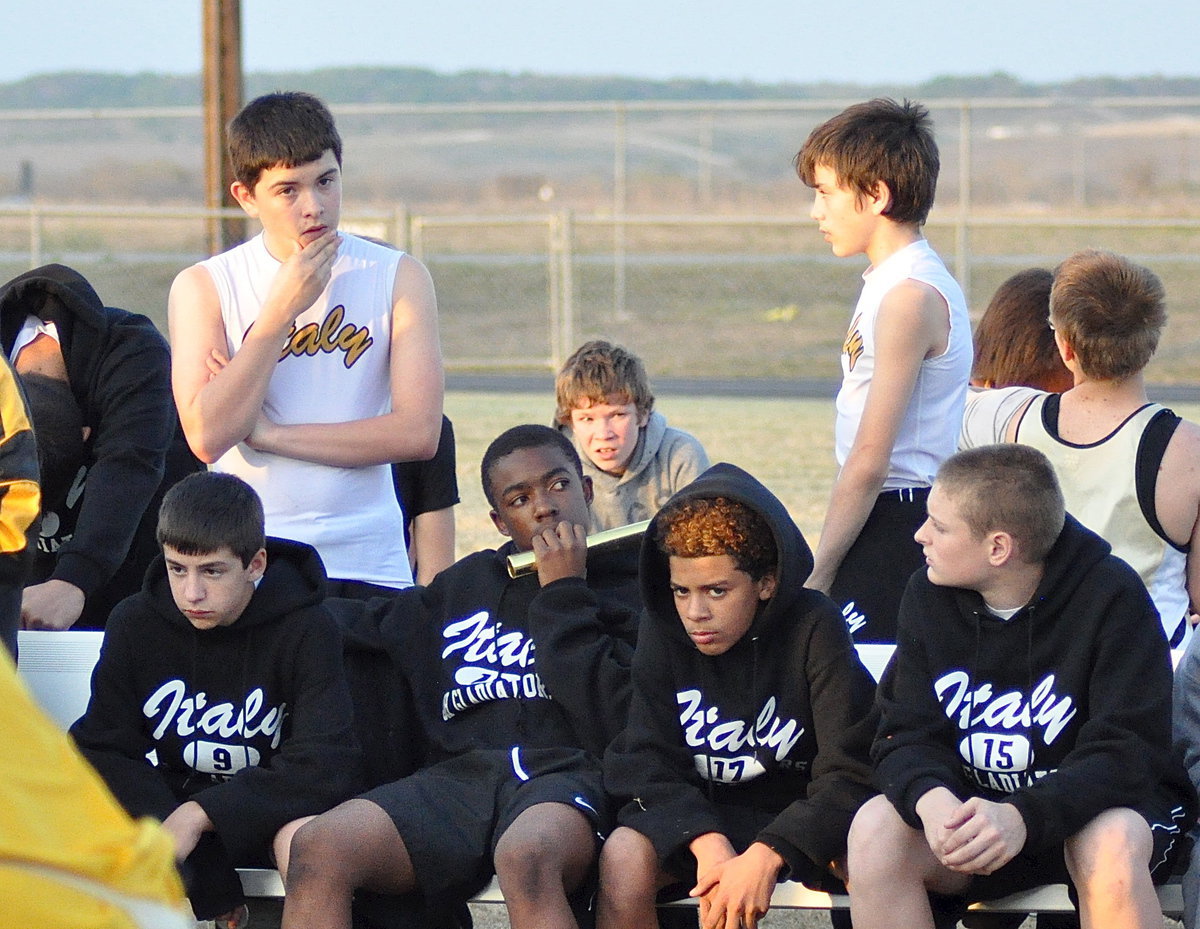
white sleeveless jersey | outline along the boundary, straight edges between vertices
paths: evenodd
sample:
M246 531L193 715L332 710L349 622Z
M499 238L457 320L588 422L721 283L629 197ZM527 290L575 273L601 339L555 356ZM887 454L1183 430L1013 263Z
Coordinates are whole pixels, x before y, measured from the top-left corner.
M1018 422L1015 440L1043 451L1058 473L1067 511L1110 544L1114 554L1132 566L1142 579L1158 611L1168 641L1182 633L1189 640L1191 631L1186 622L1189 600L1186 584L1186 553L1165 539L1150 525L1137 496L1137 467L1139 446L1150 421L1164 407L1150 402L1132 414L1104 439L1083 446L1068 442L1047 430L1043 416L1046 396L1035 399ZM1159 462L1146 462L1157 470Z
M313 305L298 317L272 376L262 409L270 420L282 424L346 422L390 412L390 350L392 294L400 252L343 233L329 285ZM403 523L388 464L343 469L252 450L243 442L217 460L213 468L235 474L250 483L263 499L268 534L307 542L317 549L331 578L363 581L396 588L413 585L402 529ZM245 334L256 319L280 263L270 255L261 236L203 262L218 291L230 357L239 350Z
M923 360L893 448L883 489L930 487L940 463L955 452L973 356L969 318L962 290L925 239L918 240L863 273L864 285L842 349L843 382L836 401L835 443L838 465L843 465L855 440L874 372L876 354L875 327L880 304L886 294L904 280L913 279L933 287L946 302L950 328L947 349L941 355Z

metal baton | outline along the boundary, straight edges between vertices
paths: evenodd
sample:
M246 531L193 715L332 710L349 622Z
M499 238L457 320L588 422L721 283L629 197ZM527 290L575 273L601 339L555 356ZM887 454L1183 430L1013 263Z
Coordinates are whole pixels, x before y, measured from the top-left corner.
M589 550L620 543L643 534L649 525L650 520L644 520L629 525L608 529L587 536L586 543ZM510 577L515 578L536 571L536 557L532 551L513 553L507 557L507 569Z

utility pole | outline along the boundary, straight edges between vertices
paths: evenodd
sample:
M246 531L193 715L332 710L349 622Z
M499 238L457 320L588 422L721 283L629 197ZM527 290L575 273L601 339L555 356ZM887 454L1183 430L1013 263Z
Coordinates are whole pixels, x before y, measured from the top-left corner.
M240 0L201 0L203 13L203 91L205 142L205 174L206 206L210 209L237 206L229 190L233 179L226 151L226 126L240 109L243 95ZM215 254L243 241L245 237L245 223L243 219L224 219L213 217L208 220L208 246L210 254Z

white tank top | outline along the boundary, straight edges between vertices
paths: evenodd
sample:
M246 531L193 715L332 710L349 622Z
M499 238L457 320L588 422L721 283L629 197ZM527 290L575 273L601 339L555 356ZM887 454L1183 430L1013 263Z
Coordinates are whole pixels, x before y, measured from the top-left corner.
M920 239L863 273L864 283L842 350L843 383L837 397L835 431L836 453L839 466L844 464L855 439L873 375L875 360L875 325L881 301L888 292L904 280L913 279L935 288L947 305L950 328L947 349L941 355L923 360L891 454L888 474L883 490L931 486L939 464L955 452L973 356L969 318L962 290L925 239Z
M329 286L311 307L298 317L272 376L264 402L265 415L280 424L344 422L381 415L390 411L390 349L392 294L400 252L343 233ZM252 485L263 499L268 534L307 542L317 549L331 578L363 581L399 589L413 584L402 530L403 518L396 499L388 465L338 468L260 452L240 443L215 462L214 469L236 474ZM231 358L256 318L280 263L269 254L261 234L242 245L202 262L216 285Z
M1180 633L1182 623L1185 639L1171 644L1180 646L1191 636L1186 620L1189 599L1186 587L1186 553L1165 539L1151 526L1138 498L1136 473L1141 441L1148 425L1163 406L1149 402L1127 418L1112 433L1095 443L1080 445L1067 442L1046 429L1043 413L1047 397L1036 398L1020 419L1015 436L1016 441L1036 448L1048 456L1059 477L1067 510L1083 524L1106 540L1115 554L1135 569L1145 584L1158 611L1168 640ZM1159 462L1153 462L1156 474Z

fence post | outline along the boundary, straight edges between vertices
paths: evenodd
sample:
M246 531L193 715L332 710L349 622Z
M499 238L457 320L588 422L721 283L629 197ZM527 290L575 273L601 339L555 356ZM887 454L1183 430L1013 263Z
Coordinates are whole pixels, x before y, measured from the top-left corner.
M957 280L970 306L971 304L971 268L969 226L971 205L971 105L969 100L962 100L960 108L959 143L959 208L956 226L955 264Z
M613 190L613 257L614 265L613 288L613 317L615 321L627 320L626 301L626 263L625 218L627 206L626 172L627 164L626 107L619 102L615 107Z
M42 215L36 206L30 205L30 269L39 267L43 264L42 257Z
M420 216L412 216L409 224L410 232L409 240L410 247L410 253L415 258L424 262L424 229L423 218Z
M410 217L408 207L404 204L398 204L393 212L389 239L399 250L407 252L410 250Z
M548 336L549 359L551 368L556 370L561 363L560 350L561 341L562 303L562 265L559 254L561 249L561 214L550 214L546 217L547 227Z
M575 234L574 211L566 208L560 215L560 249L559 253L560 271L560 305L561 321L559 325L559 341L557 355L554 359L554 366L556 370L575 348L575 319L574 296L575 289L574 268Z

